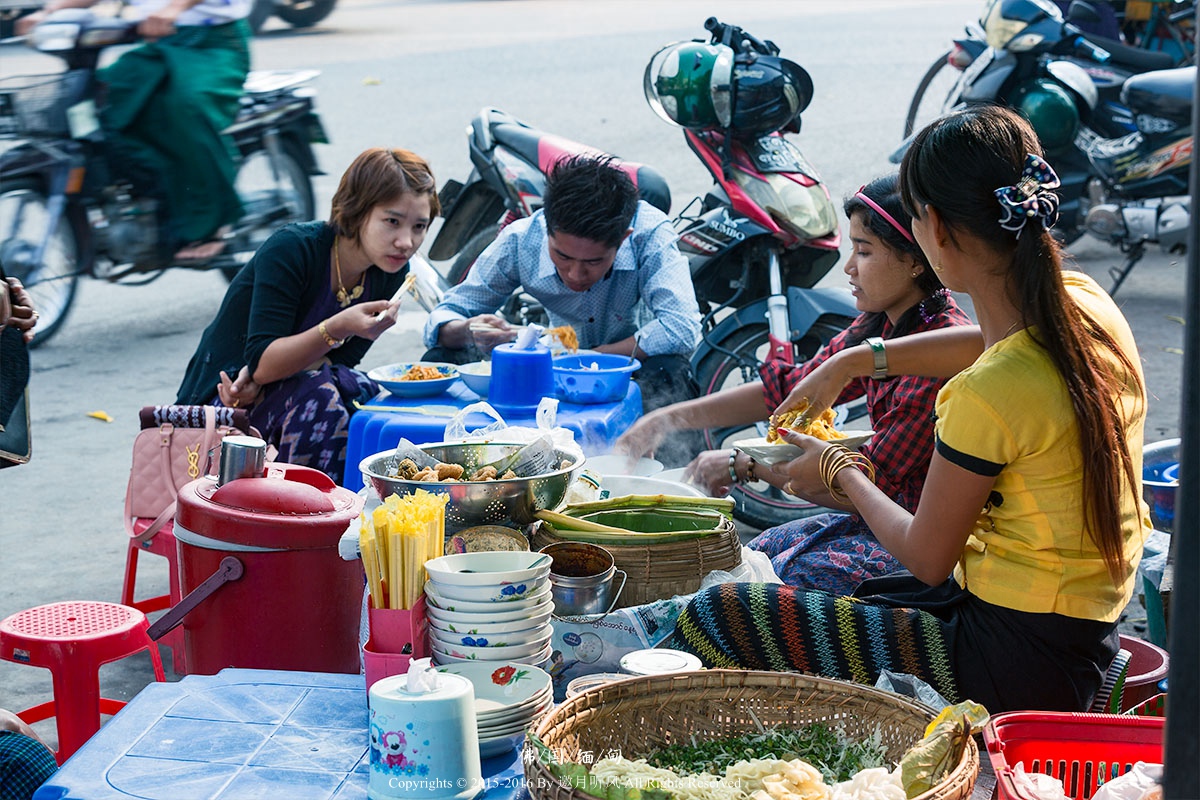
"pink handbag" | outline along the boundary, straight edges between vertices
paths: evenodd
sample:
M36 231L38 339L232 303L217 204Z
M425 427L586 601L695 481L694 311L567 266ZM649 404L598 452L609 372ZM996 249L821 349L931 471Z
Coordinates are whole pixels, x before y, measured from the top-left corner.
M230 434L260 435L249 423L247 410L204 406L146 406L139 413L142 429L134 440L131 469L125 500L124 523L128 534L140 543L148 541L174 516L179 488L205 474L215 471L221 439ZM144 531L136 532L133 525L138 518L155 520Z

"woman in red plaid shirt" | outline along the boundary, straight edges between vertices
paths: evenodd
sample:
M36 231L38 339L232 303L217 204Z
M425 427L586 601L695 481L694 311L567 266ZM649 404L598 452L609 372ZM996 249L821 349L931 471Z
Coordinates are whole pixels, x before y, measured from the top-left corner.
M762 383L747 384L648 413L617 441L617 449L638 456L651 452L669 431L747 424L766 419L805 375L835 353L875 337L888 339L921 331L971 323L951 299L912 236L910 216L902 210L895 175L873 180L843 203L850 222L851 255L844 265L861 316L805 363L793 366L771 361L761 368ZM888 574L902 567L882 548L863 520L848 506L766 530L748 545L769 555L776 572L786 584L847 595L865 578ZM853 381L836 401L840 404L865 396L875 436L859 450L876 465L878 486L903 507L915 510L933 449L933 407L943 380L906 376L880 380L868 378ZM762 469L745 453L717 450L702 452L688 466L686 478L718 496L728 494L734 482L782 480L770 469Z

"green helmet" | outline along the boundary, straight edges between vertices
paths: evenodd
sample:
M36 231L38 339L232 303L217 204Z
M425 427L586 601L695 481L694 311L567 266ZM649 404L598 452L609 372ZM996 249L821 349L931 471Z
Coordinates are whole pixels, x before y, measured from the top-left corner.
M1044 148L1050 153L1072 144L1080 120L1079 112L1073 96L1061 86L1050 80L1039 78L1019 85L1011 98L1011 106L1030 121Z
M647 67L644 78L644 90L647 100L656 113L667 121L680 126L697 129L727 126L730 121L729 99L734 55L730 47L693 41L685 41L666 46L653 56Z

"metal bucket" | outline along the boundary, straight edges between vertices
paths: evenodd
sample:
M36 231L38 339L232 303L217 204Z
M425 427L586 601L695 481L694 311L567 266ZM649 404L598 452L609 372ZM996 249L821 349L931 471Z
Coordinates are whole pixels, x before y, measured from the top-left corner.
M616 568L612 554L604 548L589 543L568 541L554 543L543 547L539 552L549 555L552 560L550 576L551 590L556 615L565 617L595 614L605 614L613 608L625 584L626 573ZM613 597L613 577L617 572L622 575L620 587Z

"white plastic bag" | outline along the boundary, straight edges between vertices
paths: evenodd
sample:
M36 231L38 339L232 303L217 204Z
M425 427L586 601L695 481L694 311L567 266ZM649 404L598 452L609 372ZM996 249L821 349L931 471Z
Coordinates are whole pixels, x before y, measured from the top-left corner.
M1161 783L1163 775L1163 765L1138 761L1129 772L1105 782L1092 796L1093 800L1140 800Z
M569 429L557 426L557 414L558 402L556 398L546 397L541 400L535 414L536 427L509 425L499 413L486 401L476 402L465 407L448 422L444 436L445 442L467 442L490 441L528 444L548 434L555 448L575 453L582 459L582 450L574 439L574 433ZM494 420L485 426L468 432L466 428L466 418L473 413L484 413Z

